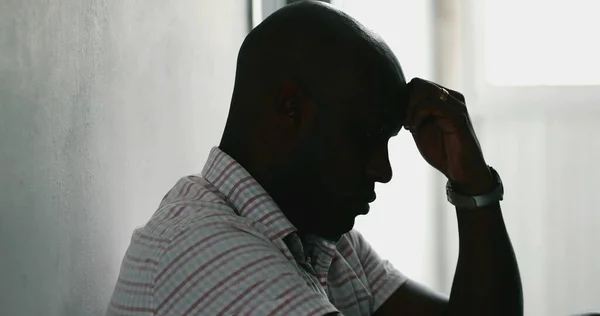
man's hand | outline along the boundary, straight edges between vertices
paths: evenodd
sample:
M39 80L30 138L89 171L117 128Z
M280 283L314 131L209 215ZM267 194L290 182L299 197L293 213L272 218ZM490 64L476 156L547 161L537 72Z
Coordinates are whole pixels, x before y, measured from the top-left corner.
M464 194L471 195L483 194L493 189L494 183L484 158L467 110L464 97L460 93L422 79L415 78L408 83L409 98L409 105L404 127L411 132L421 154L429 164L444 174L450 181L454 189Z

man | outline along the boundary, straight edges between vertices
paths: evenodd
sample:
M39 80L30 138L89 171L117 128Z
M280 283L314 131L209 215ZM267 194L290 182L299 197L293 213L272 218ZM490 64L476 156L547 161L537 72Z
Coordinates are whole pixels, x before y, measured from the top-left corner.
M159 208L147 225L135 232L125 258L108 314L152 315L522 315L522 289L516 261L501 214L502 187L497 173L487 166L473 130L462 95L425 80L414 79L407 85L398 62L386 44L347 15L328 5L315 2L298 2L275 12L249 34L240 49L231 107L221 144L213 149L201 175L182 178L164 198ZM352 230L355 216L369 212L369 203L375 199L374 184L390 182L392 175L387 149L388 140L403 128L410 131L424 159L449 179L448 196L457 207L460 241L460 253L450 298L436 294L408 279L376 254L358 232Z

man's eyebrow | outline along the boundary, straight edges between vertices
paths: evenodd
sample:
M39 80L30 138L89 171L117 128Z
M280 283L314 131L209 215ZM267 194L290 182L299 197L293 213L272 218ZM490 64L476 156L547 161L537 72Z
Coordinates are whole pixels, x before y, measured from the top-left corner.
M398 135L402 127L394 127L389 130L389 133L392 138L393 137Z
M397 136L400 130L401 129L397 127L392 124L386 123L385 122L380 124L379 125L382 132L385 136L392 137Z
M380 126L383 128L385 134L386 134L391 137L393 137L398 135L402 128L402 124L392 122L389 117L385 117L381 122Z
M383 104L380 111L378 120L381 126L384 130L385 134L391 137L397 136L402 129L403 125L404 117L406 114L402 109L396 108L396 105L388 104Z

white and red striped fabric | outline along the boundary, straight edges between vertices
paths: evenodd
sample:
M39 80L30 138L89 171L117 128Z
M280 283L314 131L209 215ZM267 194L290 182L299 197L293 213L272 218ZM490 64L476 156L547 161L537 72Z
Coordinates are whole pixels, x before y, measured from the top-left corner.
M191 176L181 179L164 198L157 211L145 226L136 230L123 260L120 273L108 310L107 315L319 315L338 311L344 315L370 315L407 279L387 262L380 259L358 232L352 231L344 235L336 245L312 235L300 239L295 229L270 197L243 167L215 146L200 176Z

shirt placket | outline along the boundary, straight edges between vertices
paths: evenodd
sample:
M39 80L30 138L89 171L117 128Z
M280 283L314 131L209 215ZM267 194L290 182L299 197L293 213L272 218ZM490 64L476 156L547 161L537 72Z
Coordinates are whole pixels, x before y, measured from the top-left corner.
M322 285L321 279L318 274L315 270L313 266L313 260L312 256L306 254L305 250L301 241L299 237L295 234L292 234L288 243L288 246L300 268L305 277L309 280L312 286L315 291L326 296L328 296L326 289Z

